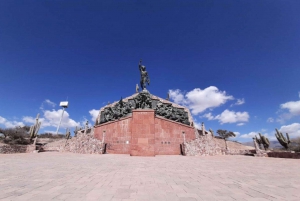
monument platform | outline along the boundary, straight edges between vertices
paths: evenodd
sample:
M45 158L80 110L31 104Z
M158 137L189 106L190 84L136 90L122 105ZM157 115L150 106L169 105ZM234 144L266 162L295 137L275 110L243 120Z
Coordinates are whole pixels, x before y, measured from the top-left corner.
M197 129L195 129L189 110L186 108L175 104L169 101L162 99L147 92L140 92L120 101L101 108L95 125L94 133L94 137L107 143L106 149L106 153L113 154L129 154L132 156L144 156L167 155L181 155L181 150L180 146L185 140L188 141L195 139L197 134Z

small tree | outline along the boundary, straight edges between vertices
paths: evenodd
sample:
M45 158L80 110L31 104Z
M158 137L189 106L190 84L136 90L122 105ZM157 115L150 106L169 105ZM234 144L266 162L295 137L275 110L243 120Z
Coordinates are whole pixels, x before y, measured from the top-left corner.
M217 133L223 140L224 138L226 149L227 151L228 149L227 141L226 139L230 137L235 137L236 135L231 131L223 130L219 129L218 131L217 129Z

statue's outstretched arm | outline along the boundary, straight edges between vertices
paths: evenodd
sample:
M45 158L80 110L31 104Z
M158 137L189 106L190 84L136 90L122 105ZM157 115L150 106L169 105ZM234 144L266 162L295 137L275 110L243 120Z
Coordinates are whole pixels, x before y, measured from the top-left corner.
M142 59L140 59L139 64L139 69L141 72L141 67Z

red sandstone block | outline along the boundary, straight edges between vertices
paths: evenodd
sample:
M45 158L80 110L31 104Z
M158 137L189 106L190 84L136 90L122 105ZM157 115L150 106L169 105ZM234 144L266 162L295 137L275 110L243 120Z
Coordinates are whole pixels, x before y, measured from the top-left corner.
M137 124L137 128L140 130L144 128L146 126L142 124Z
M138 142L138 138L132 138L131 140L131 144L137 144Z
M151 124L150 129L150 133L155 133L155 129L154 124Z
M142 118L135 120L134 123L137 124L143 124L143 118Z
M146 123L150 124L154 124L154 118L150 117L152 118L147 119L147 122Z

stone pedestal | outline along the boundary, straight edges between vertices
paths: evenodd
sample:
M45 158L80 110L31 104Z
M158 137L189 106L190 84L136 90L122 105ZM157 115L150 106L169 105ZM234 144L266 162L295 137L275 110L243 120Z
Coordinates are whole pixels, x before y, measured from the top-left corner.
M108 154L129 154L132 156L144 156L167 155L177 155L181 154L180 145L184 140L182 132L185 132L185 140L188 142L195 139L195 130L193 127L158 116L155 115L155 111L151 109L138 109L132 111L132 115L118 120L105 123L95 126L94 137L103 142L103 131L106 132L104 142L107 143L106 152Z
M133 110L132 115L132 123L131 142L131 146L130 155L133 156L155 156L155 132L154 125L155 127L154 120L155 116L154 115L154 110Z

